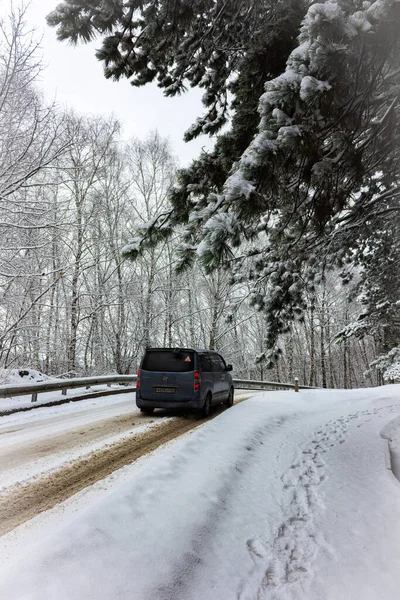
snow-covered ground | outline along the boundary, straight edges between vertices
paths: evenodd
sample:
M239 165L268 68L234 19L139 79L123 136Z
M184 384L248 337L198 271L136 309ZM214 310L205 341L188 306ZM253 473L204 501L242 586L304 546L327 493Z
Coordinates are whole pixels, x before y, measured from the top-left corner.
M121 385L112 383L107 386L107 384L97 385L94 383L88 388L86 387L67 389L65 395L59 390L38 393L37 398L32 404L31 395L27 394L16 396L0 398L0 411L11 411L17 409L35 408L40 405L50 403L61 400L66 401L75 397L102 391L112 391L113 388L121 391ZM52 377L30 368L21 368L17 369L0 369L0 386L5 389L17 386L28 386L45 382L56 382L65 383L69 380ZM98 376L84 378L90 382L98 380ZM135 382L129 382L128 387L135 387ZM116 375L114 372L111 376Z
M94 393L92 392L111 391L115 389L121 390L121 386L117 384L113 384L110 388L105 385L94 385L89 388L84 387L67 390L67 396L62 395L62 391L60 390L39 393L36 401L33 403L30 396L25 394L25 395L10 397L0 398L0 411L11 411L15 409L24 409L34 407L37 411L37 406L44 405L61 400L66 401L71 400L75 397ZM133 383L131 387L135 387ZM36 381L32 383L37 383Z
M0 386L9 385L22 385L39 383L50 380L59 381L59 379L49 376L37 370L29 368L21 367L22 368L8 369L0 368Z
M337 391L268 392L238 404L187 435L118 472L1 538L0 543L0 597L4 600L124 599L179 600L290 600L398 600L400 593L400 484L390 469L389 444L396 449L400 428L400 385L365 390Z
M142 419L136 406L134 392L121 395L102 397L59 406L38 408L34 411L18 413L0 418L0 493L4 488L36 478L40 475L58 468L63 464L89 454L101 448L105 443L110 444L117 442L125 436L132 434L133 430L138 433L151 426L150 419ZM120 432L110 432L109 423L123 416L131 417L129 427ZM93 426L104 424L102 435L92 436Z
M110 445L149 429L169 420L172 416L164 411L157 411L156 416L145 416L136 408L135 393L129 393L89 399L57 406L37 408L33 411L12 414L0 418L0 496L6 488L35 479L44 474L58 469L64 464L88 455L102 448L105 444ZM248 392L237 391L236 398L248 395Z

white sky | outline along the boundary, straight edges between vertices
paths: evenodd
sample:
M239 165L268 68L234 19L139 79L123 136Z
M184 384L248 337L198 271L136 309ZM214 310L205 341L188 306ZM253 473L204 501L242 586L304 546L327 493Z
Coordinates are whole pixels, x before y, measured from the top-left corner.
M202 147L211 148L212 142L205 136L186 144L183 140L183 134L204 110L201 104L201 90L191 90L181 97L165 98L159 88L153 84L140 88L133 88L127 80L112 82L104 78L101 64L94 55L94 49L100 46L100 39L89 45L74 46L57 41L55 29L49 28L45 21L45 16L59 4L59 0L31 0L28 13L28 27L37 27L38 35L43 34L42 46L44 63L46 67L42 75L41 85L47 98L51 100L55 99L59 105L71 107L79 113L110 115L114 114L123 125L122 138L127 139L133 136L144 138L152 130L157 128L164 137L169 137L173 153L177 155L181 165L186 165L190 160L198 155Z

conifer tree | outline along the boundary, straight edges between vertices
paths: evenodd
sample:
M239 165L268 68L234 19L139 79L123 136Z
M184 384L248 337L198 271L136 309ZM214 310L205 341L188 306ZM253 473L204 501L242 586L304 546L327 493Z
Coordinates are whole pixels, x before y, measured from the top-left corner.
M192 264L197 257L209 271L223 263L232 270L234 281L244 277L253 280L252 303L268 314L268 346L274 350L279 334L286 331L290 320L302 313L306 290L311 291L323 271L350 262L361 264L367 279L370 265L359 258L360 239L373 239L374 259L380 265L389 234L385 224L388 215L398 223L400 204L399 160L400 138L400 2L396 0L341 0L317 3L283 0L228 0L168 1L106 0L100 4L92 0L66 0L47 18L50 24L58 27L59 40L87 41L100 34L104 43L96 55L104 64L106 78L127 77L136 87L155 80L168 96L182 93L187 85L203 87L206 112L185 134L188 141L200 133L217 134L227 121L229 108L233 115L228 132L217 136L215 147L179 173L171 198L171 209L152 220L124 250L133 259L147 246L169 236L177 226L184 228L183 240L177 251L181 269ZM375 279L382 296L385 292L385 283Z

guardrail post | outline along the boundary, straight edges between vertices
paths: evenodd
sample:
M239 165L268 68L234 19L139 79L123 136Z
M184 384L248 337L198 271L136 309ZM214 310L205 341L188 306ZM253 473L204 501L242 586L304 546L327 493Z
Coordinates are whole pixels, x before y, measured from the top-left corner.
M67 395L67 388L63 388L62 391L62 395L65 396Z
M31 398L31 402L36 402L37 400L37 396L38 394L34 392L33 394L32 392Z
M294 388L295 392L299 392L299 381L297 377L296 377L294 381L294 386L295 386Z

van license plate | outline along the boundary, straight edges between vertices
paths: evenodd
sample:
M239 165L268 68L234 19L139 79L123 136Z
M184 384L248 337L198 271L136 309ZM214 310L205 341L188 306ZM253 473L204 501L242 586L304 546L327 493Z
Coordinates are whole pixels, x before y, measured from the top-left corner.
M155 389L156 393L174 393L176 392L176 388L168 387L156 387Z

